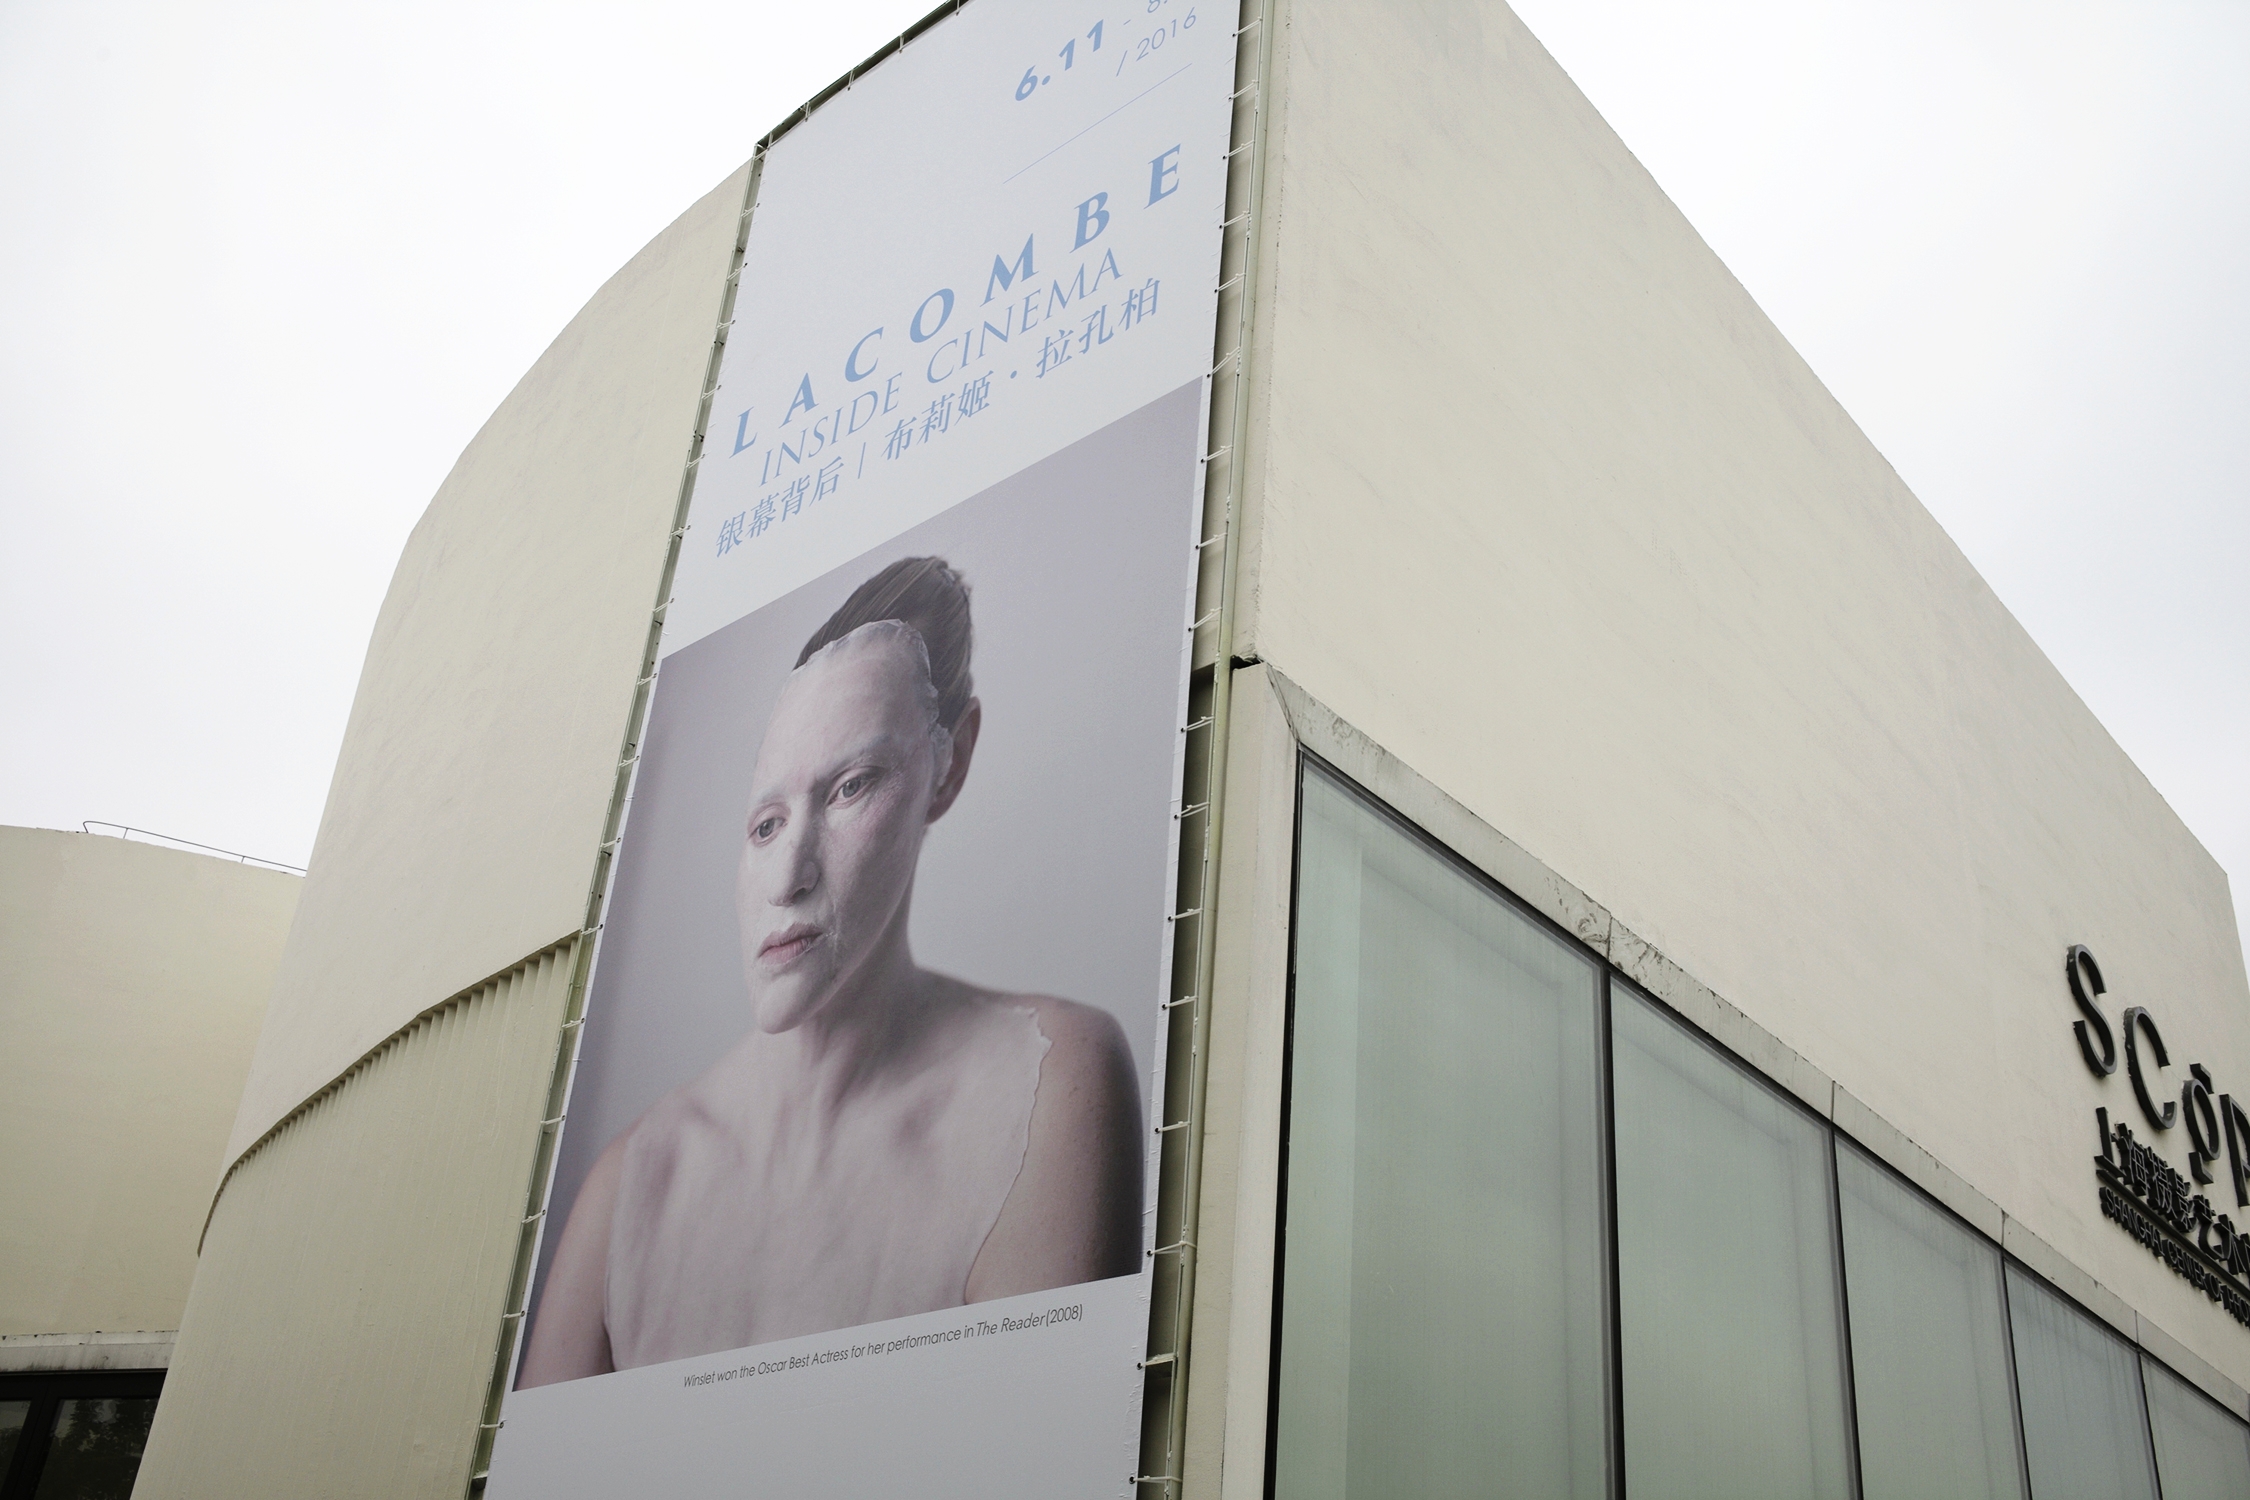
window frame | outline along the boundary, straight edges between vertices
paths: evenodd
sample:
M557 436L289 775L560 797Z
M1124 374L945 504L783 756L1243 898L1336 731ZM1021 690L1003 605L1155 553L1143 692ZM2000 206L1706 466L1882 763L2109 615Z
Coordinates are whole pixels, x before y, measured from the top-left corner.
M1645 1003L1824 1131L1827 1148L1829 1227L1836 1271L1850 1492L1855 1498L1864 1495L1856 1366L1838 1153L1846 1144L1998 1255L2001 1267L2009 1400L2022 1486L2029 1500L2031 1466L2024 1426L2008 1271L2022 1274L2120 1339L2140 1359L2163 1369L2208 1400L2210 1393L2135 1338L2127 1338L2104 1319L1886 1160L1873 1144L1859 1138L1612 964L1607 957L1356 778L1293 736L1292 796L1276 1164L1261 1492L1266 1500L1281 1500L1276 1494L1279 1421L1282 1399L1282 1314L1288 1243L1288 1184L1297 1010L1297 938L1303 877L1303 823L1307 777L1317 775L1542 931L1562 939L1596 966L1599 977L1596 1086L1602 1117L1599 1152L1602 1254L1607 1280L1607 1347L1603 1351L1609 1467L1606 1490L1611 1500L1626 1500L1616 1149L1614 1014L1621 990ZM2140 1376L2141 1416L2153 1466L2155 1444L2145 1371ZM2238 1423L2250 1443L2250 1422L2215 1399L2212 1403Z
M2233 1418L2245 1450L2246 1462L2250 1462L2250 1426L2193 1382L2184 1378L2147 1350L2136 1346L2135 1351L2139 1359L2144 1418L2148 1431L2151 1461L2155 1469L2160 1496L2164 1479L2163 1455L2158 1445L2154 1424L2155 1404L2147 1399L2151 1366L2179 1384L2193 1400L2202 1402L2224 1415Z
M23 1431L6 1471L0 1474L0 1500L33 1500L50 1450L58 1408L66 1400L160 1399L166 1371L35 1372L0 1373L0 1401L29 1400Z
M1844 1279L1847 1359L1851 1357L1848 1249L1842 1237L1842 1202L1840 1152L1847 1147L1856 1152L1869 1167L1879 1172L1995 1254L1997 1260L2008 1399L2021 1497L2031 1500L2030 1467L2023 1422L2008 1272L2012 1265L2090 1317L2092 1312L2024 1265L1952 1207L1920 1187L1868 1145L1830 1121L1832 1174L1835 1178L1840 1273ZM1859 1464L1856 1372L1847 1367L1847 1389L1852 1392L1855 1462ZM2250 1423L2245 1423L2246 1435L2250 1435Z
M1617 1270L1615 1127L1611 1041L1612 967L1563 927L1328 761L1300 745L1296 752L1292 797L1290 880L1283 1027L1263 1473L1261 1491L1266 1500L1275 1500L1282 1364L1282 1315L1286 1269L1291 1112L1293 1107L1298 965L1296 941L1302 880L1304 789L1308 772L1326 776L1333 787L1518 916L1590 961L1594 971L1595 1106L1599 1112L1597 1200L1603 1277L1603 1370L1607 1463L1605 1491L1610 1500L1623 1498L1623 1440L1617 1364L1621 1352Z
M1604 1072L1614 1070L1613 1023L1619 995L1647 1004L1659 1020L1679 1030L1689 1044L1705 1047L1784 1108L1811 1122L1821 1134L1826 1177L1828 1238L1838 1322L1847 1488L1852 1500L1864 1497L1856 1387L1853 1372L1848 1276L1841 1213L1841 1191L1836 1158L1837 1128L1788 1089L1654 995L1604 962ZM1611 1372L1611 1420L1618 1434L1613 1496L1625 1495L1622 1369L1622 1282L1612 1273L1612 1327L1616 1349ZM1615 1112L1613 1091L1604 1096L1610 1107L1611 1154L1606 1162L1613 1213L1606 1228L1613 1267L1620 1257L1616 1225Z

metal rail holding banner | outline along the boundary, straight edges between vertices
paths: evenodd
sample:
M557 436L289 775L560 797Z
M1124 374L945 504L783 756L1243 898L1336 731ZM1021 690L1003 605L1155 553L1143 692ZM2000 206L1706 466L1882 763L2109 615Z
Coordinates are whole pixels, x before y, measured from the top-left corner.
M961 7L963 0L953 0L934 9L777 124L754 146L692 431L636 681L592 873L578 947L526 1197L525 1208L472 1459L467 1495L481 1497L486 1487L507 1384L518 1353L555 1164L557 1140L579 1054L590 972L647 720L667 610L670 603L735 306L765 155L772 144L827 100Z
M740 277L741 266L766 142L761 141L750 167L699 404L644 647L596 857L545 1104L506 1298L466 1490L471 1498L484 1494L508 1380L519 1350L550 1183L585 1016L588 980L646 721L665 615L686 529L686 519Z
M1200 17L1192 0L1079 0L1075 37L1065 10L999 0L942 7L792 114L757 144L601 842L597 854L469 1484L478 1493L605 1493L624 1475L691 1485L711 1474L740 1475L751 1456L767 1479L841 1492L959 1472L980 1493L1131 1493L1181 1484L1255 268L1255 209L1263 184L1264 0L1209 6ZM976 722L941 718L939 767L975 752L986 785L1042 788L1021 757L1042 713L1067 726L1087 721L1051 667L1025 675L1026 594L1109 590L1109 613L1057 609L1055 634L1101 654L1109 677L1137 662L1162 664L1145 626L1124 617L1156 599L1166 570L1180 578L1169 830L1150 835L1145 813L1087 824L1117 840L1076 861L1080 880L1126 891L1111 867L1148 870L1154 848L1171 902L1136 918L1137 899L1087 909L1084 929L1137 923L1162 929L1160 945L1144 934L1126 946L1160 956L1145 1003L1156 1019L1051 954L1012 968L957 941L946 947L963 908L929 922L945 973L980 973L1006 981L979 1001L993 1037L1045 1006L1034 1060L1105 1006L1128 1031L1160 1025L1154 1057L1142 1067L1153 1180L1141 1211L1140 1271L1122 1275L1115 1256L1068 1273L1036 1269L963 1297L885 1302L881 1264L871 1274L881 1294L807 1314L770 1285L720 1287L718 1326L684 1331L661 1297L633 1302L649 1276L676 1275L681 1244L735 1251L696 1201L685 1240L663 1241L664 1166L631 1156L632 1145L676 1128L683 1083L651 1107L618 1062L650 1033L705 1026L699 1068L714 1054L751 1062L721 1062L692 1087L704 1090L730 1066L744 1067L777 1053L750 1035L732 1053L712 1044L708 1016L679 1014L730 987L737 1010L750 961L749 898L736 889L725 920L746 945L721 986L673 984L670 948L708 946L711 911L696 926L651 934L649 911L679 905L673 866L690 866L709 843L697 820L717 806L742 847L746 703L783 719L772 691L801 680L768 650L800 639L852 579L901 550L963 559L978 591L978 684L1000 725L978 752ZM999 146L992 177L965 145L942 171L955 186L933 200L926 183L877 208L838 194L840 179L887 184L875 163L902 124L950 110L951 140ZM769 1266L796 1253L759 1218L764 1200L730 1179L718 1212L765 1239L741 1264ZM958 394L907 407L885 446L873 428L845 466L865 409L889 420L902 381L970 380ZM991 840L992 794L932 857L953 874L971 840ZM799 1199L846 1260L865 1243L834 1203ZM1129 1424L1111 1452L1113 1381L1129 1375L1140 1417L1137 1464ZM799 923L761 949L797 954L839 938L848 927ZM1154 760L1136 749L1117 761L1144 806ZM1149 746L1145 691L1111 737ZM891 62L870 96L831 117L821 109ZM907 56L910 45L966 11L969 29ZM910 1240L957 1206L950 1199L916 1208ZM949 258L930 236L895 238L904 225L986 242L955 244ZM1071 929L1033 911L1002 925L1037 933ZM590 1010L603 1031L590 1071L579 1041ZM935 684L942 642L915 617ZM925 906L944 901L948 880L908 887ZM891 172L908 181L907 159L936 160L916 138ZM808 673L821 638L846 644L844 634L816 635L796 662ZM810 121L816 145L773 149ZM1124 554L1155 539L1153 557L1178 560L1131 564ZM1164 550L1176 495L1180 544L1191 553ZM899 567L932 559L903 558L863 584L854 601ZM1006 90L976 91L1004 59ZM1020 299L1020 326L996 291L1012 287ZM913 202L937 203L938 219L912 220ZM766 827L753 816L747 873ZM1042 276L1035 287L1033 241L1021 237L1035 223ZM602 1194L640 1194L630 1214ZM710 858L688 903L708 896ZM885 1444L845 1442L871 1425ZM1196 202L1217 210L1216 221L1191 217ZM999 1454L998 1465L943 1454ZM958 793L933 801L933 825ZM752 239L753 220L783 214ZM997 258L989 242L1014 226Z
M644 645L594 867L539 1132L518 1239L467 1486L469 1497L484 1494L508 1380L518 1354L556 1154L585 1017L588 980L647 718L664 621L687 524L687 515L735 300L768 135L752 158L698 409Z

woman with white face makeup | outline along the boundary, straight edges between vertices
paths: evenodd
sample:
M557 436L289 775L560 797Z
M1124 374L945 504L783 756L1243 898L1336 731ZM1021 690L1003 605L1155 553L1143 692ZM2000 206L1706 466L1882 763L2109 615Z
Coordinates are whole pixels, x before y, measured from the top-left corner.
M1137 1268L1143 1146L1136 1071L1121 1031L1108 1013L1052 997L1000 993L917 967L907 937L922 838L959 797L983 721L969 673L971 634L967 586L941 558L894 563L863 585L808 643L777 701L757 756L735 888L750 1025L744 1039L700 1077L669 1094L605 1150L585 1180L556 1250L518 1383L531 1386L1129 1273Z

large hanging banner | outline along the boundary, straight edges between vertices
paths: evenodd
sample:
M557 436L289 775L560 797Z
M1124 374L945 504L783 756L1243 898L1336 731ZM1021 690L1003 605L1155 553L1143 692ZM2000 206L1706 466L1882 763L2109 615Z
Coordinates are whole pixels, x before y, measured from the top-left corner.
M1137 1449L1149 1294L1156 1135L1191 605L1235 45L1231 10L1177 0L973 0L824 104L767 152L600 947L521 1351L489 1485L502 1499L632 1494L1128 1496Z

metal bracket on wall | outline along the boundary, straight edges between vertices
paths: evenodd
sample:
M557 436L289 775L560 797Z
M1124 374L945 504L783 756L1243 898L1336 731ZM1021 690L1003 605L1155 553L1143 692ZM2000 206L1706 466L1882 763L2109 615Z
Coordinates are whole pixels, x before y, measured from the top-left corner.
M754 213L768 136L752 158L689 446L684 460L666 550L634 685L611 795L591 875L586 910L555 1054L520 1230L466 1486L470 1498L483 1495L503 1402L525 1324L547 1194L555 1164L584 1021L587 983L610 890L657 671L658 653L679 559L688 529L688 513L739 287L750 221Z
M1198 613L1189 633L1214 632L1207 667L1193 679L1181 804L1175 816L1181 830L1175 910L1167 919L1175 930L1173 996L1164 1006L1169 1017L1159 1162L1150 1322L1143 1370L1144 1398L1140 1462L1127 1484L1178 1491L1183 1483L1210 1018L1216 945L1210 918L1216 912L1240 545L1241 468L1249 399L1246 354L1251 344L1266 122L1262 106L1271 63L1265 23L1270 0L1241 0L1226 199L1222 220L1216 356L1210 368L1210 430L1203 454L1206 521L1199 544ZM1189 838L1189 818L1200 818L1199 835Z

